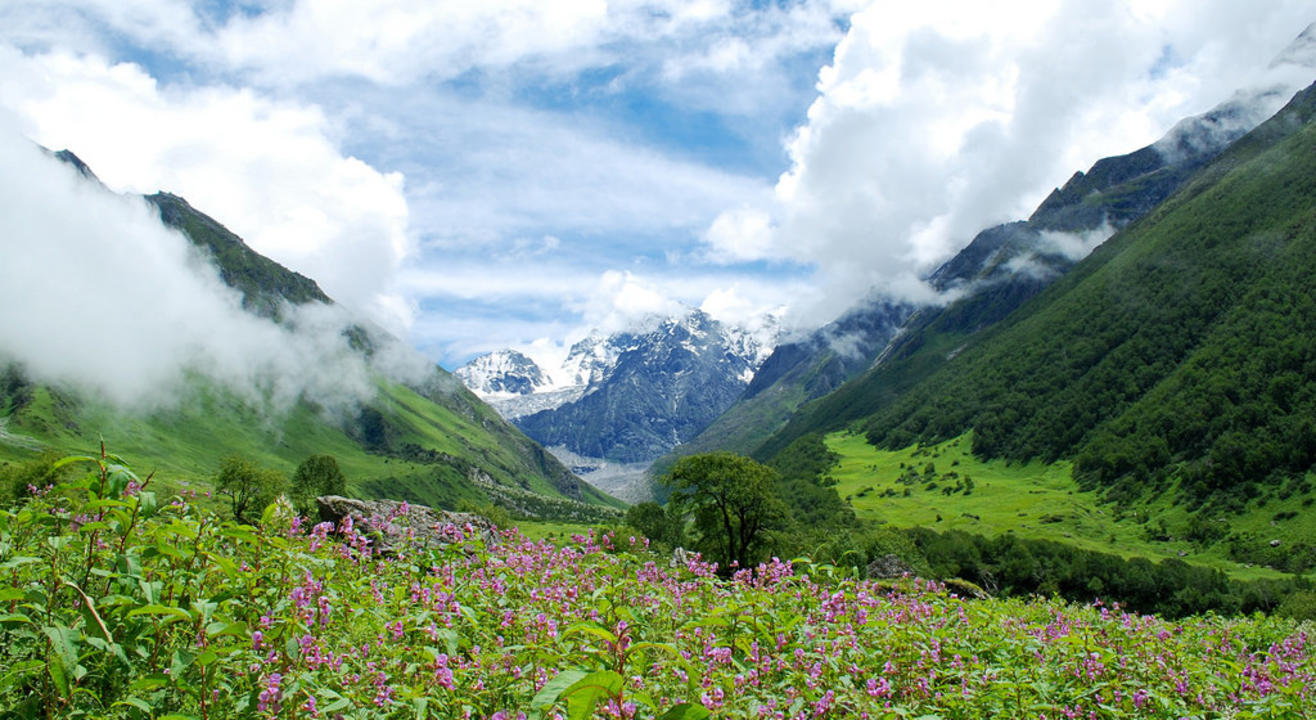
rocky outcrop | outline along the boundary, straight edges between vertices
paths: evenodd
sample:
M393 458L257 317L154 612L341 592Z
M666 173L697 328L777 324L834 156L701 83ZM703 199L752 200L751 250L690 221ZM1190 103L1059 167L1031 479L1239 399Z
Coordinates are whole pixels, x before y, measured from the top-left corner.
M898 556L894 554L887 554L870 562L867 567L867 578L872 579L888 579L914 575L914 569Z
M317 497L321 521L332 523L337 533L344 533L348 527L367 536L371 536L376 545L370 549L374 552L393 554L401 547L414 541L426 547L439 547L476 535L481 535L486 543L495 543L499 540L497 530L489 520L479 515L438 510L425 506L389 500L363 500L332 495ZM351 517L350 525L344 521Z

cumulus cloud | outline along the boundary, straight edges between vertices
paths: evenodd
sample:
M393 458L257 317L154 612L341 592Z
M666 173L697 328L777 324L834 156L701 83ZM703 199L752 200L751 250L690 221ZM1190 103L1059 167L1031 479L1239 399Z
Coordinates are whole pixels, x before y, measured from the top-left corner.
M271 99L251 90L216 86L197 88L164 87L137 65L60 52L28 56L0 45L0 96L18 117L23 132L47 147L70 148L89 163L108 186L119 191L149 193L164 189L186 197L193 205L223 222L262 254L315 279L337 301L362 312L397 333L410 323L410 307L397 292L394 281L401 264L413 250L401 174L380 172L358 159L340 153L332 124L315 106Z
M157 210L139 197L114 194L51 157L7 127L0 128L0 214L6 225L0 248L0 362L17 362L34 380L80 389L132 411L173 407L185 397L190 377L199 374L234 392L258 409L277 414L306 394L330 410L346 410L373 396L372 369L349 346L341 331L351 319L338 307L313 304L289 311L291 322L282 326L242 311L238 294L220 281L213 266L182 236L161 224ZM390 372L419 370L414 355L390 346L378 356Z
M755 209L733 206L715 220L703 237L713 258L791 260L817 266L816 283L829 292L812 310L816 321L828 319L873 288L911 299L927 299L920 278L987 226L1028 215L1051 188L1101 157L1130 151L1155 140L1177 119L1205 110L1258 79L1272 57L1311 21L1309 7L1297 2L1270 4L1264 9L1221 1L1211 2L1061 4L953 2L906 5L874 4L855 14L830 63L819 73L818 94L787 146L791 167L778 179L773 200Z

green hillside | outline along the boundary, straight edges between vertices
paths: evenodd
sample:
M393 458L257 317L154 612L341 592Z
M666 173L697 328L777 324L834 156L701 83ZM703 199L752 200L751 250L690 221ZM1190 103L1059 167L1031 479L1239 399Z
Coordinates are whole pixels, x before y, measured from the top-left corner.
M884 449L941 442L972 431L974 455L1015 461L1072 459L1080 486L1103 491L1105 499L1146 502L1168 491L1175 503L1206 518L1251 511L1311 495L1307 474L1316 458L1316 291L1311 282L1316 260L1316 85L1298 94L1284 110L1229 148L1171 198L1107 242L1057 282L973 341L958 346L943 333L924 333L920 346L891 360L802 411L761 450L768 455L804 433L856 424Z
M835 489L854 510L857 517L895 528L931 528L939 532L958 531L988 537L1005 535L1063 543L1088 551L1159 560L1175 557L1193 565L1220 569L1239 580L1283 578L1284 556L1316 534L1316 514L1306 512L1299 497L1231 516L1227 525L1218 526L1230 539L1222 543L1212 542L1210 522L1195 534L1180 531L1191 526L1190 513L1165 496L1129 509L1107 502L1098 491L1081 488L1073 477L1071 460L1046 463L1036 459L1025 463L975 457L970 451L972 436L963 436L937 444L889 450L874 447L861 435L840 431L825 437L826 447L836 455L836 464L827 471ZM1266 551L1245 556L1244 550L1259 547Z
M266 466L290 472L311 454L334 455L354 492L363 496L386 497L451 508L463 502L503 505L518 515L592 521L608 516L622 504L580 480L543 449L503 419L437 365L424 378L405 386L377 375L375 399L355 410L330 412L304 397L286 412L257 409L240 396L197 375L165 411L130 414L69 391L30 383L18 367L0 367L0 462L26 460L46 450L65 452L91 450L102 438L114 451L140 457L146 470L158 470L182 482L206 483L224 457L236 454ZM179 230L211 258L225 283L241 292L244 310L276 322L287 322L290 308L310 303L333 304L315 282L258 254L224 226L173 195L161 193L146 198L158 208L164 224ZM386 344L397 342L380 329L362 321L344 331L352 347L366 359ZM63 151L56 156L78 167L90 181L96 179L74 155Z
M323 416L307 403L297 403L286 416L272 417L253 409L228 392L197 382L192 396L182 399L178 408L144 416L129 414L49 388L14 382L11 375L7 394L0 399L0 417L5 421L5 434L0 436L0 462L26 460L48 449L63 453L93 451L102 437L109 449L138 457L142 468L203 490L224 457L235 454L288 474L311 454L334 455L355 494L399 499L450 508L463 502L517 504L528 514L587 519L601 516L585 505L619 506L618 502L564 472L555 474L547 461L537 465L506 434L488 431L486 411L471 417L461 416L403 386L380 380L378 398L361 412L363 417L375 417L385 425L386 443L371 442L360 420L344 423Z
M1227 105L1181 123L1182 136L1172 132L1162 141L1127 154L1100 159L1086 172L1076 172L1062 188L1055 189L1027 219L992 226L978 233L971 242L926 279L938 291L964 290L962 296L947 305L916 307L889 299L864 301L809 337L780 345L759 370L741 399L696 438L655 462L652 475L659 476L681 455L718 449L750 453L767 444L761 455L771 455L797 436L791 431L773 439L801 406L830 393L871 367L880 356L888 363L920 354L910 379L917 381L1069 270L1076 261L1059 251L1050 234L1099 235L1135 222L1180 188L1193 174L1223 151L1243 130L1204 138L1194 131L1214 127L1232 111ZM1174 137L1178 149L1170 156L1157 148Z

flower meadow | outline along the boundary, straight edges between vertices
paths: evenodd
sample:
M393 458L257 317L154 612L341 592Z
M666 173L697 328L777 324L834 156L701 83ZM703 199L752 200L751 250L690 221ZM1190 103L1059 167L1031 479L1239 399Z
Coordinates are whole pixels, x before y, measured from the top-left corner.
M272 504L257 526L239 525L200 511L184 496L161 502L117 457L68 458L91 470L77 481L36 489L25 503L0 513L0 717L217 718L764 718L1303 718L1316 716L1316 668L1306 627L1280 619L1201 617L1172 623L1098 604L959 598L938 583L911 579L884 583L854 579L836 568L778 560L722 578L710 563L647 553L644 541L592 533L558 544L452 525L441 530L446 543L427 541L394 517L311 525ZM414 538L381 552L385 533Z

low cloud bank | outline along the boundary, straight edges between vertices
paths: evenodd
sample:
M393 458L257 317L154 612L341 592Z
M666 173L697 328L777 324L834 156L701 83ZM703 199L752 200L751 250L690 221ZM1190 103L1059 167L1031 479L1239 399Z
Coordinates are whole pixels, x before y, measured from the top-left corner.
M221 282L210 260L180 234L162 225L156 209L140 197L116 195L46 153L16 133L0 128L0 217L7 219L0 243L0 363L17 363L32 380L77 389L128 410L147 411L178 406L198 374L233 392L252 405L268 412L283 412L305 395L331 412L347 410L373 397L372 371L418 378L428 367L402 348L387 347L370 362L350 347L342 331L353 321L341 307L313 304L290 309L284 326L243 312L239 294Z

